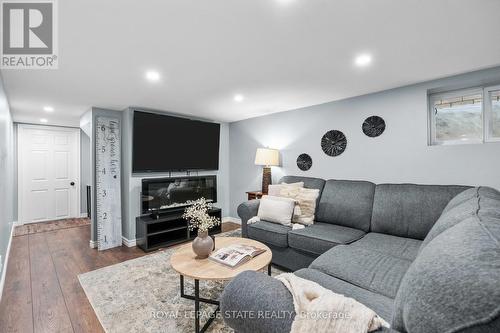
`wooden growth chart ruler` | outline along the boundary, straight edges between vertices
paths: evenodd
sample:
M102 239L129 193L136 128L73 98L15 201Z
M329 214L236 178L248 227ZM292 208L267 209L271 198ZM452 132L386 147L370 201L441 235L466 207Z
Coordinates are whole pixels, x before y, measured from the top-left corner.
M120 120L115 118L103 117L97 117L96 124L96 168L95 172L96 176L96 209L97 231L98 250L104 250L122 245L121 204L121 183L120 168L121 164L120 131Z

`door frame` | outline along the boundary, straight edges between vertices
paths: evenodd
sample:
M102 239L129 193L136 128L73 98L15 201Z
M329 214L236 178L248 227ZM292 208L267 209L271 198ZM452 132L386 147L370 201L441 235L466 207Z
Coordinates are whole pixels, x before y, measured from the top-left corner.
M23 142L23 133L25 129L53 130L66 132L76 133L77 176L78 180L77 185L78 185L76 197L77 203L77 215L75 218L81 217L81 177L81 160L80 156L81 152L80 137L80 128L76 127L67 127L59 126L41 125L18 123L17 128L17 184L18 215L17 218L19 224L24 224L23 213L23 204L22 200L23 194L23 154L21 153L21 149ZM44 221L40 222L27 222L27 224L34 223L44 223Z

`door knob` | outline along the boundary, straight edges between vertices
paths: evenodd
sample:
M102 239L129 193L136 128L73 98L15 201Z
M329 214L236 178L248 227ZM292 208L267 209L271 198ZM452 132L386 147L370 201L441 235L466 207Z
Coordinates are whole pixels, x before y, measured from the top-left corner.
M73 186L75 185L75 182L71 182L70 185Z

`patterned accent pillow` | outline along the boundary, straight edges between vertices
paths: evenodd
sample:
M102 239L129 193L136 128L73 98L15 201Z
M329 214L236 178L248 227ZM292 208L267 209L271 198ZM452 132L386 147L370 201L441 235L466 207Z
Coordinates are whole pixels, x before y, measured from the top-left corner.
M281 196L280 193L282 189L291 188L295 187L296 188L304 187L304 182L298 182L296 183L291 183L289 184L285 183L273 185L269 185L268 191L268 195L271 196Z
M319 189L310 189L298 187L289 187L283 188L280 192L280 196L290 198L295 200L296 204L292 221L295 223L298 223L306 225L310 225L314 223L315 212L316 206L316 201L319 195Z

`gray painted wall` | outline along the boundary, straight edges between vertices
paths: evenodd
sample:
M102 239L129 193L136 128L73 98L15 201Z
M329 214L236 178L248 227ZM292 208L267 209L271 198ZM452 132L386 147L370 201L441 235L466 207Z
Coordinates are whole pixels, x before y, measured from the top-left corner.
M169 173L139 174L132 174L132 142L133 110L138 108L129 108L123 112L123 117L122 128L123 132L122 137L123 142L122 147L122 197L124 201L122 210L124 223L123 226L123 234L125 238L132 240L136 238L135 233L135 218L141 214L140 205L141 182L143 178L169 177ZM219 167L218 171L205 171L197 173L193 172L190 174L209 175L217 175L217 183L218 201L217 206L221 208L224 217L229 216L229 125L225 123L221 123ZM173 172L170 176L185 176L187 173ZM165 149L168 150L168 143L165 143ZM163 112L162 113L174 115L176 114Z
M12 119L6 95L4 89L2 78L0 76L0 250L2 271L4 269L5 257L12 228L13 218L13 192L14 182L13 178L14 172L14 132ZM0 270L0 277L2 272Z
M84 133L89 134L89 151L82 153L82 161L89 160L90 164L91 183L95 187L95 171L92 166L95 165L94 133L96 117L100 115L109 116L115 116L121 119L122 123L122 163L121 167L122 183L122 235L129 240L135 240L135 218L141 214L140 209L140 200L141 182L143 178L169 177L169 173L139 174L132 174L132 142L133 110L137 108L132 108L121 111L108 110L96 108L93 108L81 117L80 127ZM218 201L217 206L221 207L223 211L223 216L228 216L229 206L229 125L225 123L221 123L220 153L219 170L212 172L199 172L198 175L217 175L218 187ZM95 223L93 222L91 227L92 241L97 239ZM95 221L95 192L92 195L93 204L92 220ZM186 173L172 173L171 176L177 176L186 175ZM83 158L87 155L87 159Z
M245 191L260 189L262 169L254 164L255 148L267 146L281 150L282 166L272 168L274 182L284 175L300 175L325 178L369 180L376 183L393 182L409 182L427 184L450 184L487 185L500 189L499 167L500 163L500 142L475 145L431 146L427 145L428 118L427 97L428 91L438 91L500 82L500 67L481 71L395 89L363 96L231 123L229 132L230 148L230 215L236 217L237 206L246 199ZM348 143L346 151L338 157L330 157L321 152L320 141L324 133L332 129L339 129L347 135ZM364 135L361 128L364 119L372 115L379 115L385 119L387 126L385 133L377 138L370 138ZM313 167L304 173L296 167L296 157L302 153L307 153L313 158Z

